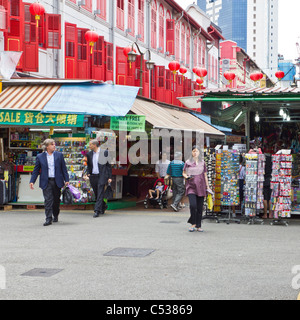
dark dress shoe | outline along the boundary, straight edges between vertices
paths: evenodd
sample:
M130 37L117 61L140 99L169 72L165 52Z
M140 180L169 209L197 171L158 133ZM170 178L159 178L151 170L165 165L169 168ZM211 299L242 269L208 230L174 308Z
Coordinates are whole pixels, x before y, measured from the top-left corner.
M58 217L54 217L53 221L54 223L58 222Z
M99 214L98 213L94 213L93 217L95 218L99 217Z
M48 226L52 224L52 222L46 222L42 225L44 226Z

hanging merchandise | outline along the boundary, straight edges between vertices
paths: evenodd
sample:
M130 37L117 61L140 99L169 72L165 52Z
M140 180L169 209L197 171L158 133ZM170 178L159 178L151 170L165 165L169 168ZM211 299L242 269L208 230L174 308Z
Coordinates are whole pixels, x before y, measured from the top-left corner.
M224 206L238 206L240 202L239 199L239 185L238 181L239 163L239 159L240 155L237 150L223 150L222 158L221 175L221 204Z
M214 188L215 193L214 210L216 212L221 212L221 173L222 157L222 153L216 153L216 157L215 176L215 190Z
M245 193L244 191L245 199L245 215L248 217L256 217L259 210L264 208L264 200L263 191L265 168L265 155L261 154L245 154L246 162L246 176Z
M287 218L291 218L292 200L292 159L293 161L292 155L288 154L275 154L272 158L273 163L272 168L272 178L271 183L272 195L271 199L272 205L272 209L274 213L274 219Z

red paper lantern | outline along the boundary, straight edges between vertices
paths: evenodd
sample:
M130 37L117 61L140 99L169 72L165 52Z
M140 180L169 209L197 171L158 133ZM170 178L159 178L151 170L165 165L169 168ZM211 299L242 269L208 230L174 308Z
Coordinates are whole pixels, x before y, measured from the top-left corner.
M94 31L90 30L85 33L85 39L89 44L91 48L91 55L92 53L93 47L95 42L97 42L99 38L99 35Z
M204 68L197 68L196 73L200 78L204 78L208 73L206 69Z
M36 23L36 27L38 27L38 21L39 21L41 16L45 13L45 8L40 3L36 2L37 3L32 3L29 8L30 13L35 16Z
M188 69L187 71L187 68L183 67L180 67L179 72L184 75L186 72L187 74Z
M250 75L250 79L253 81L255 81L255 82L259 80L259 74L258 73L254 73Z
M201 68L199 67L194 67L193 69L193 73L197 74L197 71Z
M236 75L232 72L225 72L224 75L225 79L229 81L230 83L235 79Z
M283 71L279 71L275 73L275 76L280 80L284 78L285 74Z
M259 80L263 79L264 76L263 73L259 72L258 74Z
M180 68L180 63L177 61L173 61L169 63L169 69L173 72L174 76L176 73Z
M197 78L196 81L200 86L204 83L204 80L201 78Z

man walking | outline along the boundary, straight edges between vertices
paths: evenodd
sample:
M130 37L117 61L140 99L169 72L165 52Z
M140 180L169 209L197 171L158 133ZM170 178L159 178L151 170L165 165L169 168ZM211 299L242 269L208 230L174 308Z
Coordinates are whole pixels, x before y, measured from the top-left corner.
M108 150L102 151L99 144L98 140L94 139L89 142L89 147L91 151L87 155L87 171L90 181L92 187L96 198L96 202L94 210L94 218L99 217L99 214L104 214L106 205L104 201L103 202L104 197L105 185L112 182L112 169L108 160L104 165L104 161L100 161L101 157L108 158Z
M39 174L40 178L39 186L43 191L45 210L46 220L43 226L48 226L52 224L52 222L58 222L58 218L60 210L60 206L61 188L65 185L69 185L69 177L67 169L63 155L59 152L55 151L56 148L54 139L46 139L42 144L44 152L38 155L36 159L36 163L30 180L30 188L34 190L34 184Z
M177 212L179 208L179 204L185 193L185 188L183 175L184 162L180 159L182 159L182 153L180 152L175 152L174 159L169 165L167 171L167 176L164 178L172 177L172 182L173 200L173 204L171 204L172 209Z

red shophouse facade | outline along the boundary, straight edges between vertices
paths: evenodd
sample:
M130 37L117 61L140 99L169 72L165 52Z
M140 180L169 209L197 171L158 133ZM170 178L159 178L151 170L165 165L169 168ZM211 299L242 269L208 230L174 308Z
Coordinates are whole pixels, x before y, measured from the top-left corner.
M41 50L48 50L57 51L63 64L63 74L66 79L91 79L114 82L121 85L140 86L140 77L142 76L142 96L178 106L182 105L176 98L180 96L190 96L194 94L194 89L200 89L191 70L194 66L206 67L208 71L208 81L218 84L218 61L217 57L211 57L207 49L207 41L214 41L215 46L219 49L219 41L223 38L220 34L204 29L173 0L158 1L152 0L150 6L146 0L98 0L95 2L87 0L80 6L78 0L66 0L66 6L60 7L58 13L45 13L41 18L37 27L35 18L29 12L30 3L19 0L0 0L0 30L4 36L4 51L23 51L17 70L24 73L34 73L38 75L40 64L39 58ZM154 69L150 72L146 67L145 54L141 72L141 58L139 54L136 61L130 65L123 53L124 47L136 41L143 52L150 50L152 57L156 64ZM172 60L172 56L189 69L187 76L178 74L174 77L173 73L168 68L168 63ZM90 29L89 24L94 23L95 30L100 36L91 53L90 48L84 37L86 31ZM110 36L112 22L110 17L114 17L113 25L114 35ZM101 28L95 28L95 21L101 24ZM112 15L112 1L116 4ZM101 30L108 29L101 34Z

